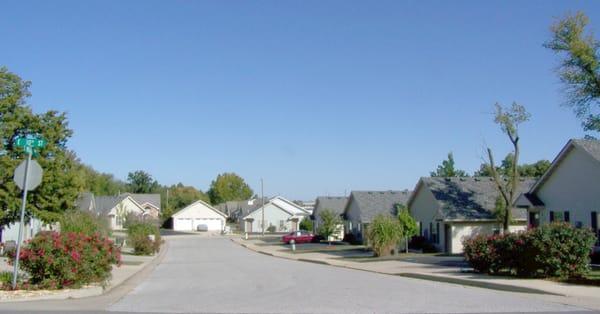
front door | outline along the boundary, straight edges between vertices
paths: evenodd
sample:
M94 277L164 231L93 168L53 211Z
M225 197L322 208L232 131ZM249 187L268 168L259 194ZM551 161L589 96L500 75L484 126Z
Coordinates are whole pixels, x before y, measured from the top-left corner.
M448 254L452 254L452 248L451 244L452 242L452 238L451 225L447 224L444 224L444 249L447 255Z
M246 224L246 228L245 229L247 233L251 233L252 231L252 222L250 221L246 221L245 224Z
M537 228L539 225L539 213L530 211L529 214L529 227L532 228Z

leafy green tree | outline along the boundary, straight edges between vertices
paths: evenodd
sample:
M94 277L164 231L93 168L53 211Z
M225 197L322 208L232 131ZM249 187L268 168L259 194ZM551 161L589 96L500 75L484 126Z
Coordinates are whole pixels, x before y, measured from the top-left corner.
M375 256L385 256L390 255L404 237L403 231L398 219L388 214L378 214L373 219L369 225L367 231L367 237Z
M186 186L181 183L167 187L161 188L161 203L163 204L163 208L161 214L163 220L167 219L178 210L179 210L191 204L196 201L201 200L206 202L210 202L208 195L197 189L191 186ZM168 201L167 200L167 189L169 194Z
M17 220L21 202L21 192L12 180L14 170L18 164L26 158L24 151L13 144L16 137L32 134L36 134L47 140L47 145L39 151L35 158L44 169L44 173L41 185L28 194L27 217L34 215L46 222L56 221L62 212L73 207L83 184L76 171L76 157L66 146L68 140L72 135L72 130L68 128L68 122L65 114L53 110L38 114L34 113L25 101L30 95L29 89L30 82L24 81L17 75L9 71L4 67L0 67L0 224L6 224Z
M559 76L567 91L567 99L566 104L572 107L578 118L582 119L582 124L585 130L600 132L600 115L599 111L600 99L600 42L594 38L590 31L586 35L586 27L589 22L588 18L582 11L555 22L551 27L552 39L545 43L544 46L563 56L562 62L557 71Z
M320 218L320 225L317 231L317 233L325 239L329 241L329 237L339 232L340 232L341 224L343 223L341 217L332 210L330 209L325 209L320 211L317 218Z
M216 179L212 181L208 194L212 204L218 204L229 201L238 201L250 199L254 193L248 184L241 177L234 173L224 173L218 175Z
M129 191L126 183L116 179L113 175L105 173L101 173L93 169L93 168L78 161L76 168L79 176L83 181L83 190L91 192L95 195L116 195L122 192Z
M452 152L449 151L447 160L442 161L442 164L438 166L435 172L430 172L431 177L466 177L468 176L467 172L455 168L455 163Z
M415 220L410 214L409 210L404 206L399 204L397 205L398 213L398 221L400 225L405 242L405 249L408 254L408 245L409 239L413 236L417 234L418 230L417 222Z
M312 231L310 232L312 232L313 228L313 221L311 220L312 219L306 218L302 220L299 225L300 230Z
M159 185L157 181L153 179L153 177L147 172L140 170L128 173L128 187L130 192L135 193L154 193L158 191Z
M522 164L518 166L518 171L520 176L525 177L531 177L536 178L540 177L547 171L551 164L551 162L547 160L540 160L536 162L531 164ZM513 154L509 153L501 163L501 167L496 167L496 171L503 176L506 176L510 174L513 161ZM492 173L488 163L482 163L479 170L475 171L474 176L492 176Z
M491 148L487 147L488 162L488 166L491 171L491 175L502 198L507 206L503 208L504 213L500 213L501 221L503 225L503 231L508 233L511 220L511 208L508 204L512 205L518 196L519 172L517 168L520 151L519 141L520 141L518 130L519 125L529 120L530 115L526 110L524 106L515 103L510 107L503 108L499 103L495 105L496 112L494 122L499 125L503 133L507 135L513 147L512 158L510 165L506 165L510 170L508 174L503 175L497 169Z

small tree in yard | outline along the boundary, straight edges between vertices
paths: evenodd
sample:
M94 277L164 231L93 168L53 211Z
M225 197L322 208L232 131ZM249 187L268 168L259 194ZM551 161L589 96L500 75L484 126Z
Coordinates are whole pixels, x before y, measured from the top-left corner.
M313 222L310 218L306 218L302 220L299 225L300 230L311 231L313 230Z
M405 241L406 246L405 249L408 254L408 244L410 237L416 235L418 231L418 227L416 222L410 214L408 210L405 206L399 204L397 205L398 211L398 219Z
M513 157L509 168L510 172L503 176L498 171L496 166L491 148L487 147L488 162L488 166L499 193L506 205L497 213L503 225L503 230L505 233L509 231L509 227L511 220L511 210L518 194L519 173L518 168L518 161L520 153L518 128L520 124L529 120L530 115L523 106L513 102L511 107L504 108L500 104L496 104L495 123L499 125L504 133L507 135L513 147Z
M329 237L339 232L340 226L342 223L340 216L333 211L329 209L324 209L319 215L321 220L321 224L318 230L318 234L324 238L329 242Z
M372 247L375 256L377 257L390 255L394 248L395 249L404 236L403 231L398 219L388 214L378 214L372 221L369 226L367 232L367 238Z

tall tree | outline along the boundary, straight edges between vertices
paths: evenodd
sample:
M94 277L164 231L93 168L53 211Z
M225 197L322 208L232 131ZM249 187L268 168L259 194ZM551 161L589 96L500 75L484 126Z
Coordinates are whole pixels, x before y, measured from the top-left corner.
M153 179L153 177L147 172L140 170L128 173L128 180L127 178L128 183L129 191L133 193L154 193L158 191L159 185L157 181Z
M191 186L186 186L181 183L167 187L161 188L161 195L163 207L161 214L163 220L168 218L179 209L181 209L198 200L202 200L206 202L210 202L208 195L197 189ZM167 203L167 189L169 194Z
M30 94L29 90L30 82L24 81L17 75L9 71L5 67L0 67L0 224L6 224L17 220L19 210L21 202L21 191L14 184L12 178L14 170L19 163L27 157L24 151L13 144L16 137L32 134L36 134L47 140L47 145L39 151L35 158L43 168L44 172L41 185L28 194L27 216L35 216L47 222L56 221L59 214L68 209L73 208L76 199L82 187L82 182L75 171L76 165L76 156L66 148L66 144L73 132L68 127L68 122L65 114L53 110L38 114L34 113L28 105L26 101Z
M543 45L564 57L557 71L567 91L567 99L566 104L572 107L578 118L582 119L582 124L585 130L600 132L600 56L599 52L600 42L594 38L590 32L586 34L586 27L589 22L588 18L582 11L572 15L568 15L564 18L555 22L551 27L553 38Z
M250 199L254 193L248 184L246 184L243 178L234 173L224 173L218 175L216 179L212 181L208 194L212 204L219 204L228 201L238 201Z
M488 165L491 175L502 198L505 204L504 208L498 208L504 213L500 213L504 232L508 232L511 219L511 215L512 205L516 199L518 191L519 173L517 165L520 154L520 150L519 143L520 139L518 129L520 124L529 120L530 114L526 111L525 107L514 102L511 107L504 108L499 104L495 105L496 112L494 122L499 125L503 133L507 135L513 147L512 156L512 161L509 166L510 172L503 176L497 169L491 148L487 147Z
M467 171L460 170L455 168L455 163L452 152L448 152L447 160L442 161L442 164L437 167L436 171L429 173L433 177L464 177L468 176Z
M117 179L111 174L98 172L90 166L83 164L78 160L76 168L77 168L78 175L83 181L83 190L91 192L95 195L115 195L128 190L126 183Z

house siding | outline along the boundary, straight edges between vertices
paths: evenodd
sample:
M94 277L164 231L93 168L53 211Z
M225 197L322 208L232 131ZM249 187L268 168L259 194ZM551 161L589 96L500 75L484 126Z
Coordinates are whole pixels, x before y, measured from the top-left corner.
M292 223L289 219L291 215L278 207L274 205L269 203L264 205L265 228L265 232L270 225L274 225L276 228L276 232L285 232L292 231ZM252 218L252 232L262 232L261 220L262 218L262 211L260 208L248 215L246 218ZM242 222L242 226L246 232L246 223ZM279 225L282 220L284 223L282 229Z
M348 234L352 234L358 239L356 240L362 241L363 237L364 226L362 226L362 222L360 216L360 211L356 202L351 198L348 204L348 207L346 213L346 225L345 229Z
M440 228L439 241L433 243L439 251L443 251L445 238L444 231L444 225L439 215L440 206L429 189L424 186L426 185L419 184L418 190L416 192L413 200L408 209L411 214L416 221L418 226L422 226L422 230L419 230L419 234L427 239L431 239L432 230L437 232L437 223L440 222Z
M550 223L550 212L562 212L569 211L570 223L576 226L580 223L582 227L591 227L591 212L600 212L600 163L585 152L574 146L557 166L548 178L541 185L537 190L536 194L545 206L540 212L540 223Z

